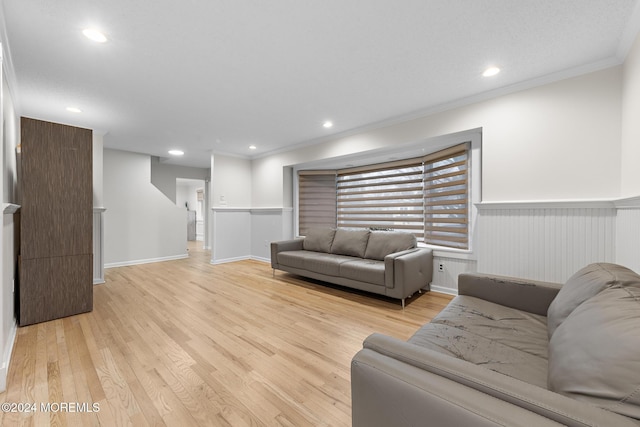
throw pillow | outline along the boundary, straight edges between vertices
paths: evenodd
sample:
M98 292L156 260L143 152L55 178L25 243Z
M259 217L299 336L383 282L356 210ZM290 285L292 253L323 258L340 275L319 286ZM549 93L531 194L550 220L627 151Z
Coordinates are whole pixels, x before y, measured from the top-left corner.
M635 280L638 276L632 271L625 267L619 265L607 263L593 263L581 269L568 279L550 305L548 309L547 316L548 336L551 337L560 324L582 303L607 288Z
M303 241L303 249L305 250L319 252L330 253L331 247L335 234L336 230L331 228L313 228L308 230Z
M343 229L339 228L336 231L331 248L331 253L359 257L364 258L366 248L370 232L369 230L355 229Z
M629 417L640 419L640 277L635 282L608 288L583 303L572 312L556 330L549 343L548 376L548 386L551 390Z
M367 245L364 257L368 259L380 260L384 260L385 256L392 253L414 248L416 247L416 238L413 234L404 232L375 231L371 231Z

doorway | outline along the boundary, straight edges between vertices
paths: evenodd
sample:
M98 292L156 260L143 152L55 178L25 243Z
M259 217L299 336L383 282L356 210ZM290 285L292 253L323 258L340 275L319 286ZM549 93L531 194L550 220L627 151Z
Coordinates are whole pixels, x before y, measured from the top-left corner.
M206 184L205 180L180 178L176 178L176 205L181 208L185 209L187 217L187 238L188 246L200 249L204 248L206 224Z

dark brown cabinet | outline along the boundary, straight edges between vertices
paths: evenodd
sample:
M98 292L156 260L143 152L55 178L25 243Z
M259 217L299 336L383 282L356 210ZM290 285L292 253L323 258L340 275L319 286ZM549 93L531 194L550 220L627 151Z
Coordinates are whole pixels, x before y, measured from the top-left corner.
M93 217L92 150L92 130L85 129L22 117L21 122L21 153L19 157L19 181L21 198L20 221L20 256L17 315L19 325L23 326L90 311L93 306L92 249Z

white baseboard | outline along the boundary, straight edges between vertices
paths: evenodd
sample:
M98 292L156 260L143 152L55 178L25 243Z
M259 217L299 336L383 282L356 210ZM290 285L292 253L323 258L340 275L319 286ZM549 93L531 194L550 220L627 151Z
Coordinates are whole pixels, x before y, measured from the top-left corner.
M434 285L430 285L430 289L431 291L445 294L450 295L457 296L459 292L455 289L450 288L441 286Z
M222 259L211 259L210 263L214 265L228 263L246 260L252 259L252 257L250 256L241 256L239 257L228 258Z
M14 347L17 330L17 324L13 322L9 335L6 348L4 353L2 356L2 360L0 366L0 393L6 391L6 382L12 354L13 347Z
M217 260L211 260L211 264L218 265L216 264L221 264L234 262L246 260L253 260L270 264L271 260L267 258L248 255L246 256L236 257Z
M127 266L159 262L169 261L188 258L190 254L186 253L184 254L172 256L155 258L149 259L135 260L120 262L110 263L106 263L103 268L111 268Z

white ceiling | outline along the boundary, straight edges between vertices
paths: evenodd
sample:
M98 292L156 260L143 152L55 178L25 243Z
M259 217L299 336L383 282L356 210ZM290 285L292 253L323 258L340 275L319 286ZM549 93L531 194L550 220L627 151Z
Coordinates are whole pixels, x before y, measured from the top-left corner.
M298 144L306 144L394 119L402 118L553 78L621 64L640 28L640 0L178 0L2 0L4 19L3 40L8 46L14 86L12 90L19 114L103 131L105 147L134 151L167 158L170 148L184 149L185 156L170 163L209 167L211 152L250 157L260 156ZM93 26L105 32L109 41L101 45L87 40L80 31ZM481 78L482 70L495 63L503 71L493 78ZM77 106L83 113L67 113L66 106ZM329 130L321 126L328 118L336 124Z

